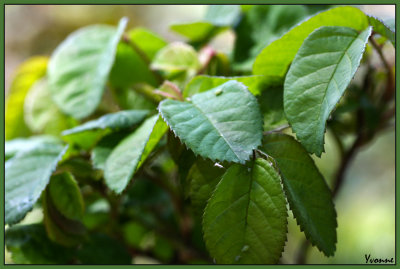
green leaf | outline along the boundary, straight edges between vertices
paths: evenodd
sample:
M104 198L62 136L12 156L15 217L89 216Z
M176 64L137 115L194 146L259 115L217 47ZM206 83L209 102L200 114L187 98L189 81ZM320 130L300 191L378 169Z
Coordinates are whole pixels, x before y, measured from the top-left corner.
M73 127L77 123L72 119L62 113L52 100L46 79L41 79L32 86L25 99L24 108L24 115L26 123L33 132L55 135L59 135L61 131Z
M232 165L223 176L208 203L203 218L203 226L205 242L208 250L217 263L226 264L268 264L277 263L285 245L287 229L287 212L286 203L278 174L270 163L262 159L257 159L250 168L239 165Z
M7 140L19 137L29 136L30 132L29 128L26 125L24 119L24 104L25 98L29 90L35 82L41 78L46 74L48 58L46 57L32 57L26 61L17 69L6 99L5 106L5 139Z
M260 145L262 136L262 121L261 116L256 98L250 93L244 85L236 81L229 81L209 91L193 95L190 102L182 102L168 99L161 102L159 106L159 110L162 116L173 131L194 153L210 159L224 161L244 163L256 148Z
M150 69L150 63L158 51L167 45L167 42L155 34L143 28L135 28L126 35L127 40L119 43L117 50L115 62L110 74L110 83L115 87L122 88L129 87L137 83L147 83L153 86L157 86L158 82L154 74Z
M156 104L147 98L146 97L145 95L138 92L134 89L130 88L122 88L120 89L112 89L113 98L115 99L121 109L144 109L151 110L156 108Z
M234 68L251 71L251 67L256 57L262 50L266 46L273 41L278 38L290 28L297 23L307 15L307 10L305 6L295 5L255 5L245 12L239 24L235 29L236 36L233 54L234 64ZM238 63L240 63L240 68L238 68Z
M150 69L149 64L133 49L131 45L123 42L118 44L114 65L111 70L110 75L110 84L114 87L118 88L122 88L129 87L136 83L147 83L150 85L155 86L157 85L157 81L154 75Z
M77 256L82 264L97 264L101 265L110 264L131 264L132 257L127 251L125 247L118 241L104 234L99 234L97 233L92 235L90 239L85 243L81 247L78 251Z
M230 61L228 57L225 53L217 51L212 57L208 64L209 65L204 66L204 62L203 61L204 74L208 74L210 76L229 76L231 72L231 65ZM209 48L205 47L202 51L203 52L207 51Z
M207 42L215 36L223 31L227 29L227 27L220 27L216 26L209 22L203 21L199 22L190 23L182 24L175 24L170 26L170 29L183 36L187 38L190 42L195 43Z
M156 55L151 65L151 69L158 70L164 72L168 74L167 76L174 75L178 72L184 71L193 74L200 68L200 63L198 59L196 51L190 46L186 44L178 42L176 42L168 45L159 51Z
M207 22L208 21L217 26L234 26L238 21L240 19L241 9L239 5L209 5L204 18Z
M130 135L121 141L114 149L107 159L105 166L105 179L108 187L117 193L121 193L125 189L133 175L143 163L165 133L167 130L167 125L156 115L146 120L137 130L136 130Z
M383 22L380 19L373 16L368 16L369 24L373 27L373 31L388 39L393 45L395 48L395 31L391 29Z
M66 217L70 219L77 220L82 219L84 212L84 205L83 198L78 185L72 174L68 172L63 172L65 173L54 175L51 179L48 188L49 193L52 200L56 209Z
M67 130L62 133L63 137L67 142L71 143L75 143L84 148L89 148L94 145L97 141L107 134L111 132L129 128L141 122L148 115L149 111L147 110L127 110L125 111L121 111L114 113L107 114L95 120L90 121L83 124L72 129Z
M147 56L149 60L153 60L157 52L168 44L165 40L156 34L144 28L138 27L129 32L128 35L130 37L131 41L135 43L138 48Z
M336 214L332 198L331 192L323 177L306 151L293 137L282 134L272 134L265 137L263 148L267 154L274 158L279 168L283 181L283 186L291 209L300 227L304 232L308 240L326 255L330 256L334 254L336 241L337 241L336 232L337 223L336 218Z
M244 84L253 95L259 95L263 90L263 82L265 78L264 76L249 76L227 77L216 77L204 75L200 75L195 77L187 84L183 93L183 97L189 97L195 94L207 91L223 84L231 80L235 80Z
M371 26L360 33L351 28L343 27L328 27L319 28L306 38L293 61L285 79L284 88L284 109L286 117L298 139L309 152L320 156L324 149L324 137L326 122L329 116L344 93L348 85L352 79L360 63L366 44L371 33Z
M131 221L123 225L122 231L123 230L124 237L126 241L129 245L139 249L143 249L143 242L145 238L151 231L138 222L134 221Z
M32 136L28 138L19 138L11 140L5 142L5 159L7 160L11 158L21 151L24 151L37 146L43 143L59 143L60 141L59 139L53 136L47 135L43 135L39 136Z
M47 238L45 230L42 224L33 224L29 225L20 225L8 228L5 232L5 242L8 251L12 252L12 260L17 264L65 264L70 262L73 253L71 249L66 248L52 242Z
M189 194L191 198L192 205L195 211L201 216L206 205L219 181L226 170L225 168L217 166L209 160L205 160L200 158L194 164L189 171L188 177L190 184L190 190Z
M18 153L11 159L6 162L5 167L5 223L10 225L19 222L33 206L48 183L51 175L67 148L58 143L43 143Z
M127 133L126 131L122 131L120 132L112 133L102 138L93 149L91 154L91 158L93 165L94 168L104 170L105 168L106 161L108 157L111 153L114 148L120 143L122 139L126 137Z
M181 189L184 196L186 199L189 195L189 185L187 179L189 172L192 166L195 162L197 158L196 157L192 150L188 149L173 132L169 129L167 139L167 148L170 155L173 160L177 166L179 182L182 187Z
M264 127L264 131L269 131L284 125L288 123L287 122L284 114L283 105L283 87L269 87L268 89L264 90L258 98L258 99L263 117Z
M55 102L63 112L78 119L82 119L92 114L100 103L108 76L113 64L118 43L122 35L128 20L124 17L120 22L118 28L104 25L94 25L83 28L73 33L65 40L60 44L53 54L49 63L48 74L50 90Z
M82 223L75 219L70 219L65 215L70 215L76 218L81 218L83 214L83 201L79 189L75 189L75 187L69 185L73 179L71 175L67 173L63 173L52 177L50 181L55 183L48 185L53 185L52 190L48 187L42 195L43 221L49 238L53 241L61 245L68 247L76 246L84 240L86 230ZM82 203L78 201L72 201L75 199L80 199ZM80 212L72 212L73 208ZM67 180L70 182L66 183L61 181ZM65 190L61 189L63 185L66 189ZM59 195L59 197L55 197L54 195Z
M368 27L368 20L365 14L357 8L347 6L335 8L320 13L310 18L299 25L293 28L279 39L268 45L257 57L253 66L253 74L258 75L267 75L271 77L276 77L283 78L289 66L306 37L316 29L322 26L338 26L351 27L359 31L361 31Z

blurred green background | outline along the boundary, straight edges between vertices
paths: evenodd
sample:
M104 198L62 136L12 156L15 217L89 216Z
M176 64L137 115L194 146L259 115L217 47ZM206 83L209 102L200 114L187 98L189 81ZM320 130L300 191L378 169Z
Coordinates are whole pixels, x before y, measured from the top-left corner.
M346 175L344 184L335 202L338 215L338 240L336 256L327 259L315 248L311 249L307 257L307 263L339 263L343 264L356 263L365 263L365 253L377 258L388 258L395 257L395 137L394 127L382 134L358 153L352 163ZM81 5L77 6L69 5L6 5L5 10L5 89L6 93L11 81L14 70L26 59L35 55L49 55L68 34L83 26L98 23L103 23L116 25L119 19L124 16L129 18L128 29L139 26L148 28L159 34L169 41L183 40L168 29L172 23L197 21L203 17L206 7L202 5L193 6L189 5L181 6L165 5L161 6L153 5L149 6L139 5L114 5L110 6L94 5ZM338 153L332 138L328 131L326 152L321 159L315 160L329 184L338 165ZM282 259L282 263L294 263L297 251L304 237L294 220L290 216L288 241ZM359 6L365 13L377 16L385 20L394 20L395 6L375 6ZM212 42L212 46L227 53L232 49L234 38L233 33L228 31L218 37ZM33 210L23 223L40 221L42 216L40 211ZM6 263L12 262L6 252ZM156 262L149 260L139 262ZM393 63L395 58L388 59Z

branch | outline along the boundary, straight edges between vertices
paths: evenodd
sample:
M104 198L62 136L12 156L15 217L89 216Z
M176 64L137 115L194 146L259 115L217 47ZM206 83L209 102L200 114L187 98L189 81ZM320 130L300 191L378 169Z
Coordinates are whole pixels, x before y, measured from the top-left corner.
M369 40L374 48L378 54L386 70L387 74L387 87L384 96L385 101L391 100L393 96L395 91L394 78L396 76L394 76L392 68L385 58L383 54L381 46L378 45L373 37L371 36Z

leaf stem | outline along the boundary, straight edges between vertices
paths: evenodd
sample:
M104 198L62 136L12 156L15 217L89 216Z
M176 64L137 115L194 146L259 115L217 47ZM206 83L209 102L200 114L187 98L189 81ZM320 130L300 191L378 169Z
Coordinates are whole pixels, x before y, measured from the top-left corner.
M210 63L212 59L216 54L216 52L212 47L207 45L200 50L199 54L199 58L201 65L201 67L197 74L203 74L207 68Z
M280 132L290 127L289 124L285 124L285 125L280 126L272 130L263 132L263 135L267 135L273 133Z

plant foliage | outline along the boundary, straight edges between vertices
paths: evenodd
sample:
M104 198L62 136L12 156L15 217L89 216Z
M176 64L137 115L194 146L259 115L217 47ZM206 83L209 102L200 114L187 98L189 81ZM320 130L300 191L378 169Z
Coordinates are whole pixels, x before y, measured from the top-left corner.
M308 241L327 256L335 255L337 239L337 215L331 190L311 156L320 157L324 151L325 133L328 127L341 142L345 134L357 135L355 147L366 143L391 120L387 115L393 108L394 82L390 67L386 74L386 87L377 87L383 92L348 90L361 88L352 80L361 64L368 66L371 56L371 44L383 58L380 48L385 41L394 45L394 31L377 18L368 16L355 7L318 8L321 12L306 6L215 6L209 8L203 20L172 25L170 29L186 38L187 42L171 42L144 28L136 28L126 32L127 19L123 17L117 27L105 25L88 26L73 32L57 47L51 57L35 57L22 64L17 71L6 101L5 186L5 201L6 245L16 263L54 263L125 264L135 262L144 254L165 263L271 264L279 262L286 243L289 208ZM221 33L230 30L236 35L232 52L229 56L214 49L211 41ZM17 225L34 207L43 211L43 222ZM344 113L355 122L350 129ZM368 132L364 134L360 124L368 125ZM351 102L362 103L352 110ZM375 37L380 36L378 46Z

